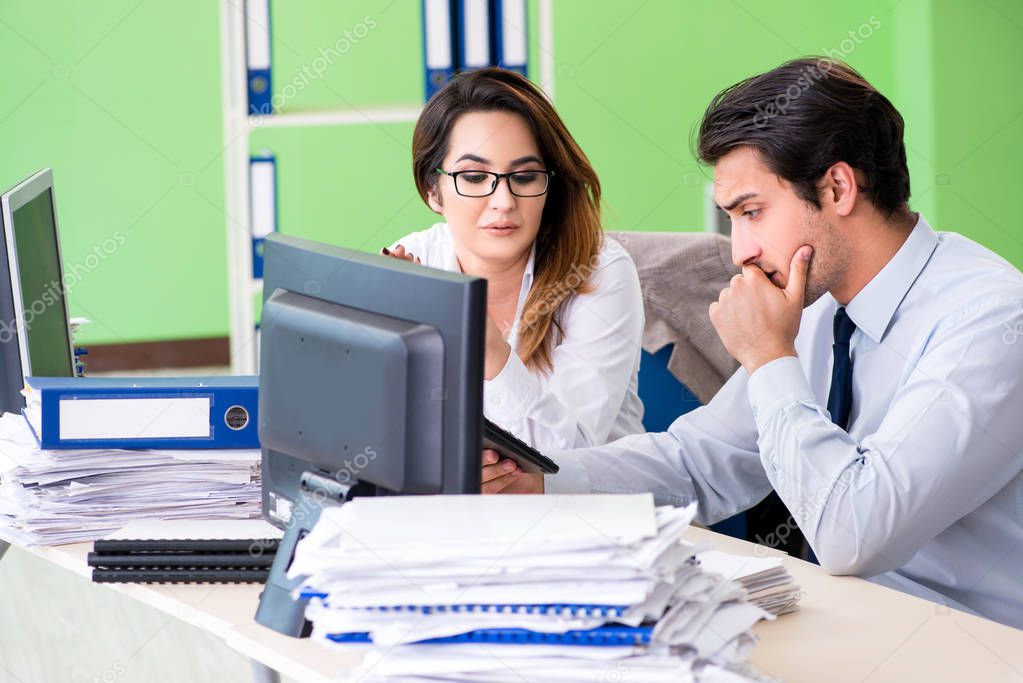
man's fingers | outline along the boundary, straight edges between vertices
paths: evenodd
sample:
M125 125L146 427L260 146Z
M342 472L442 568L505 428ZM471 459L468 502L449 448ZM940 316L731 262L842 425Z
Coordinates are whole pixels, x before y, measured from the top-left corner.
M813 251L812 247L805 245L798 249L794 255L790 264L790 270L788 279L785 290L786 294L801 301L805 292L806 281L809 264Z
M482 461L483 465L489 465L496 464L500 458L498 454L495 450L491 449L483 449L482 454Z
M746 265L742 269L742 273L741 277L747 282L750 282L754 280L767 279L766 275L762 269L756 266Z

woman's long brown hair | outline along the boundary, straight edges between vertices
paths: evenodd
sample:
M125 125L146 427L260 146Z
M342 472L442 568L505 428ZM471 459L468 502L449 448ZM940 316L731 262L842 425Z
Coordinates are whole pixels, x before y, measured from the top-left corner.
M425 203L439 181L436 170L447 156L449 136L457 118L468 112L502 111L520 114L530 127L539 147L543 162L556 173L551 179L537 237L533 284L520 317L518 354L529 369L549 372L552 368L553 337L561 334L560 315L563 303L573 295L591 291L591 279L602 244L600 216L601 189L599 180L590 163L543 92L525 77L513 71L496 68L486 68L459 74L429 100L417 122L413 136L413 169L416 186Z

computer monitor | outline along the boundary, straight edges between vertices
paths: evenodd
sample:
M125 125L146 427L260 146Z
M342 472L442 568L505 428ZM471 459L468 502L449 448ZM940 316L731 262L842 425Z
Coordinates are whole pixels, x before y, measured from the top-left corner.
M264 301L261 319L259 412L264 517L288 530L280 545L255 619L280 632L300 636L304 626L304 601L294 601L290 594L297 584L284 576L296 543L314 524L324 504L340 504L355 495L479 493L486 288L485 280L274 233L267 239L264 257Z
M74 354L64 285L52 172L45 168L0 196L0 222L4 235L0 243L0 371L0 411L18 412L25 404L20 392L26 376L55 377L74 376Z

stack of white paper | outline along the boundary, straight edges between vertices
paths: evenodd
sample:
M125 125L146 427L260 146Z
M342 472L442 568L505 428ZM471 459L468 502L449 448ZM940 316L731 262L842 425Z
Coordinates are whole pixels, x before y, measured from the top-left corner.
M759 620L774 616L747 601L745 588L719 574L706 572L695 556L704 549L680 541L695 513L695 506L654 508L652 495L565 496L426 496L391 498L362 498L323 512L319 522L298 547L289 575L305 577L298 594L310 598L306 614L313 624L313 637L329 642L372 642L385 657L367 660L366 673L388 676L419 675L424 680L562 680L588 670L597 675L625 665L637 680L735 680L755 642L750 628Z
M452 644L448 645L415 644L386 649L376 648L370 652L355 675L360 683L564 683L596 682L687 683L751 683L759 679L735 670L680 657L662 648L663 654L651 654L653 648L624 649L609 647L596 648L531 645Z
M24 545L49 545L98 539L134 519L248 518L260 515L259 450L206 450L184 451L131 450L90 450L42 451L22 415L8 413L0 417L0 538Z
M733 555L713 550L698 553L697 558L706 571L719 574L741 585L747 592L747 598L750 602L775 615L780 615L797 609L801 590L784 566L780 557L750 557Z

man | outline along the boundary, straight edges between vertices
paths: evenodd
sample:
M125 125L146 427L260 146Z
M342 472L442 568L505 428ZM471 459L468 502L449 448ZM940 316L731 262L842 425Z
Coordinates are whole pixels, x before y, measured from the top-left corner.
M822 59L795 60L723 91L711 102L699 130L699 157L714 168L714 200L732 219L733 261L743 269L708 311L723 344L743 365L707 406L679 418L665 433L634 435L604 446L551 454L562 472L544 479L521 473L491 452L484 453L484 492L653 492L658 502L680 505L697 499L702 521L712 523L755 505L774 489L794 516L823 568L834 574L852 574L1023 628L1023 275L994 253L955 233L935 233L921 216L911 212L902 118L887 99L848 66Z

